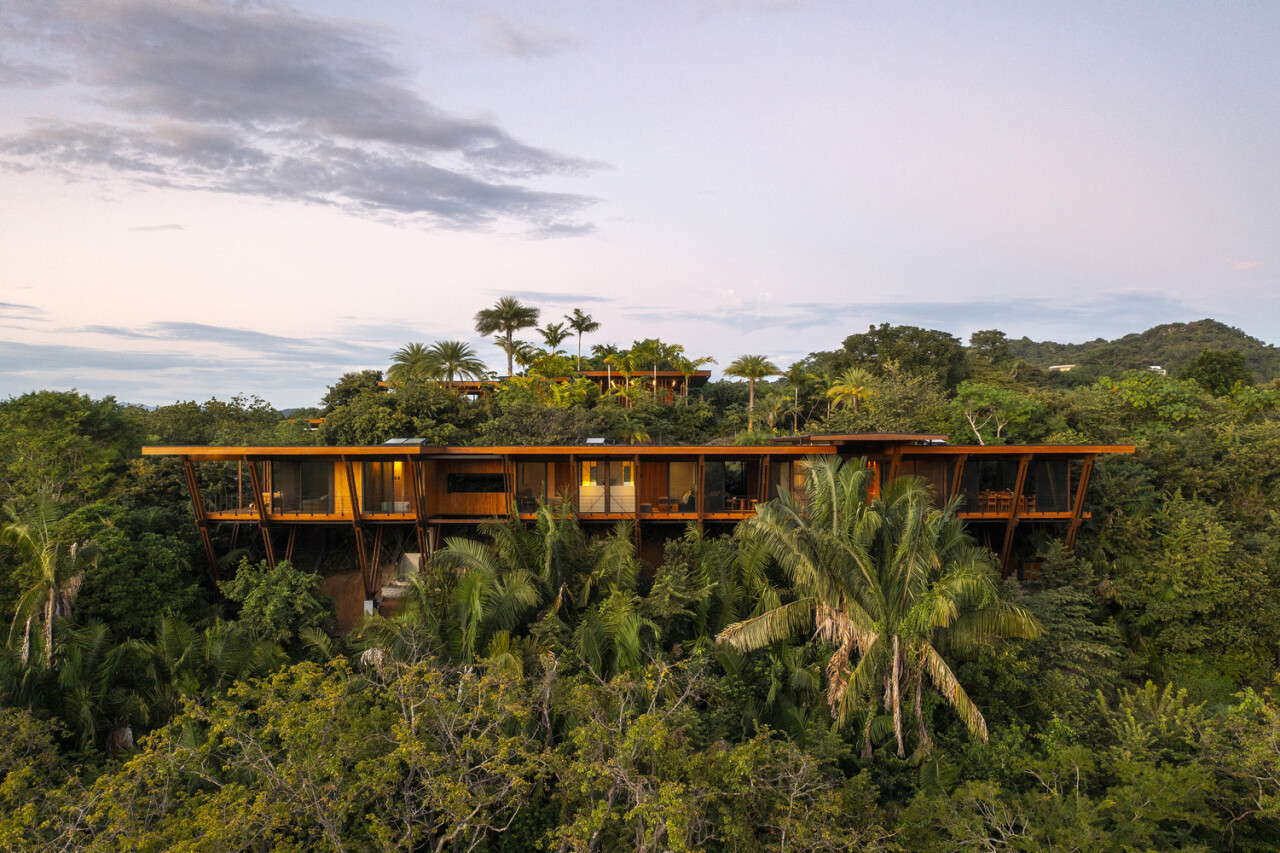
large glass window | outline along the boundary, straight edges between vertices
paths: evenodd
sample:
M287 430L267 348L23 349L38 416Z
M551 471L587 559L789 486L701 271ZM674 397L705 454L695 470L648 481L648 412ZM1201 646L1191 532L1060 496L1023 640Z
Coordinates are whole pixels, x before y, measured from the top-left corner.
M594 513L605 512L605 495L607 471L607 463L599 461L585 461L580 463L579 512L586 513Z
M609 511L617 513L628 513L635 512L635 494L634 463L630 461L610 461L609 466Z
M334 466L332 462L322 461L280 461L272 463L271 487L273 492L263 497L280 513L329 514L333 512L334 497L333 492L333 481Z
M516 464L516 499L519 512L535 512L539 504L547 500L547 464L543 462L532 463L522 462Z
M364 513L408 513L410 509L404 475L404 463L400 461L364 462L362 472L363 500L361 508Z
M746 508L748 503L746 470L744 462L736 460L724 461L713 460L705 463L705 487L704 510L710 512L738 511Z
M662 501L670 512L692 513L697 511L697 463L692 461L670 462L668 468L667 496Z
M1018 463L1017 459L983 459L970 456L966 461L961 476L962 512L1007 513L1012 508L1013 492L1017 477Z

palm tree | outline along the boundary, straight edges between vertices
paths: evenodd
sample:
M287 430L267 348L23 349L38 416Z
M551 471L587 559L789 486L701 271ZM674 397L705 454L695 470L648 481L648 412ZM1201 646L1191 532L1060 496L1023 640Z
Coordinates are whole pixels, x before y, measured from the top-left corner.
M475 379L483 375L487 368L469 345L461 341L438 341L429 348L428 353L435 376L444 378L452 390L455 377Z
M398 387L426 382L433 378L435 374L434 365L430 350L425 343L412 342L394 353L392 357L392 364L387 372L388 381Z
M30 660L33 623L42 623L43 655L46 670L52 668L54 624L56 620L71 615L71 605L83 581L85 569L97 552L90 543L82 542L66 545L57 540L53 528L58 516L57 508L51 503L41 502L31 519L23 519L11 504L4 508L10 520L2 530L3 539L13 543L26 558L36 580L19 596L10 633L10 642L21 636L20 659L24 667Z
M581 372L581 340L583 334L597 331L601 324L593 320L591 316L584 313L581 309L575 308L572 315L565 315L565 319L571 329L577 333L578 339L577 370Z
M558 352L560 344L572 334L566 327L564 323L550 323L539 329L539 333L544 340L550 352L554 354Z
M847 402L852 404L853 410L857 414L860 400L873 378L870 372L863 368L854 366L848 368L837 376L827 392L827 396L831 398L837 406Z
M707 365L717 363L713 357L708 356L690 359L681 353L672 358L673 367L684 375L684 382L682 390L682 396L685 406L687 406L688 388L691 375Z
M747 379L749 384L749 409L748 432L753 431L753 426L755 395L755 384L757 380L767 376L780 374L780 370L763 355L744 355L733 361L725 370L725 374Z
M800 404L799 395L818 377L808 371L803 362L795 362L784 374L787 381L792 387L794 395L793 404L791 412L793 417L793 433L798 432L798 419L800 412Z
M802 632L812 634L836 647L827 667L829 707L838 724L845 724L851 712L866 711L863 752L868 756L874 709L882 705L891 714L898 755L905 758L902 713L905 693L912 693L921 753L931 745L921 709L925 680L956 710L972 734L987 741L986 723L943 658L941 650L1004 637L1036 637L1040 628L1029 612L1002 599L986 552L972 544L955 512L955 503L933 509L928 488L916 477L903 477L888 485L879 497L869 498L874 471L862 461L847 463L814 457L808 461L806 495L800 499L788 494L759 507L757 515L744 522L743 537L766 550L793 584L794 599L725 629L718 638L742 650L758 649Z
M508 376L513 374L513 356L514 352L513 335L518 330L536 326L540 314L539 309L525 306L513 297L502 297L492 308L480 310L475 316L475 328L479 334L488 335L496 332L501 334L505 339L503 346L507 356Z

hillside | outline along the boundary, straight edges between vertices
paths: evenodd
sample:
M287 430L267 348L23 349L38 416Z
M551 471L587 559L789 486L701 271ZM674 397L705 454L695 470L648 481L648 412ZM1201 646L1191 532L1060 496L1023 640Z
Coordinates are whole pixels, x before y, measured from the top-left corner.
M1258 381L1266 382L1280 377L1280 350L1238 329L1211 319L1186 323L1163 324L1139 333L1132 333L1111 341L1099 339L1079 344L1033 341L1026 337L1009 341L1010 352L1015 356L1042 369L1057 364L1074 364L1110 370L1139 369L1158 364L1174 375L1204 348L1215 350L1237 350L1243 354L1247 365Z

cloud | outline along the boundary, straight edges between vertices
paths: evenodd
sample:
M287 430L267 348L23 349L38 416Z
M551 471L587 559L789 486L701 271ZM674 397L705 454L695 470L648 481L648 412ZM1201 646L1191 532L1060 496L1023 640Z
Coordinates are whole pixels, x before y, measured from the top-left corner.
M611 303L617 301L612 297L586 293L560 292L529 290L493 290L488 293L498 296L508 296L530 303L549 303L555 305L596 304ZM532 307L540 307L536 304Z
M487 16L483 21L490 42L503 53L521 59L542 59L575 48L579 45L579 40L573 36L541 29L495 16Z
M1237 261L1231 264L1232 272L1239 272L1252 270L1257 268L1260 266L1259 262L1253 261Z
M130 231L143 232L174 231L185 231L184 226L174 223L148 226L140 226L131 228Z
M521 223L539 236L578 234L590 229L573 218L594 201L590 196L533 189L519 182L533 178L586 173L602 164L521 143L493 122L450 115L421 98L412 87L409 70L382 47L375 33L355 25L308 18L296 10L270 3L241 4L211 0L127 0L105 3L83 1L25 4L9 39L65 56L76 84L88 92L81 100L99 110L98 121L63 115L31 121L26 131L0 138L0 154L10 167L58 171L78 177L120 177L147 185L250 195L268 199L323 204L378 218L419 220L435 226L474 229L505 221Z
M243 351L246 357L270 358L278 362L284 361L314 364L340 365L358 359L380 362L386 357L380 346L376 348L352 342L349 337L331 338L292 338L246 329L187 322L157 322L138 328L97 325L85 326L70 330L74 334L96 334L136 341L171 342L186 345L197 343L213 344Z
M46 313L42 308L30 305L0 302L0 318L19 320L36 320L43 319Z

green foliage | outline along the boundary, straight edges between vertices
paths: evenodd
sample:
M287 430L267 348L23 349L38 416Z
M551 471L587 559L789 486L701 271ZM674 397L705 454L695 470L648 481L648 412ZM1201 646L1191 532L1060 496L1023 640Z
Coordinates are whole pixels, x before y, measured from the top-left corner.
M256 635L284 644L296 639L305 628L326 628L331 617L330 603L319 591L319 576L297 569L289 561L281 561L272 569L264 561L256 565L243 558L234 579L218 585L229 600L240 605L239 622Z
M896 364L898 369L906 373L927 376L937 381L945 388L954 388L966 375L965 351L958 339L944 332L909 326L894 326L883 322L879 327L871 326L866 333L851 335L844 340L843 348L852 364L869 367L880 373L886 371L890 363Z
M1237 387L1252 385L1254 381L1253 376L1246 366L1243 354L1234 350L1222 352L1205 348L1177 374L1179 379L1195 382L1206 391L1216 396L1224 396Z
M1040 343L1024 338L1008 341L1012 355L1045 369L1055 364L1077 364L1075 370L1063 375L1064 380L1078 371L1096 371L1090 381L1101 373L1148 368L1158 364L1173 375L1181 370L1205 349L1220 352L1236 350L1243 355L1247 369L1264 383L1280 377L1280 352L1276 347L1249 336L1240 330L1210 319L1188 323L1173 323L1156 326L1144 332L1126 335L1113 341L1099 339L1081 344Z

